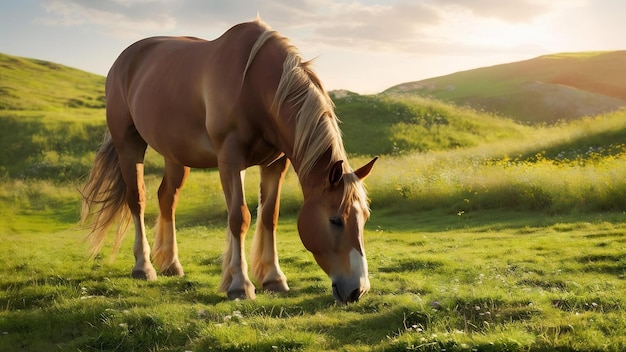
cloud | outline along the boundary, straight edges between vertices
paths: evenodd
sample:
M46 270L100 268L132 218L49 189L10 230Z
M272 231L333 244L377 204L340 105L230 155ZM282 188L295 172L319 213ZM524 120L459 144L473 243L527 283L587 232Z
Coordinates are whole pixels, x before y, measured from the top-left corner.
M176 1L172 0L125 0L103 1L73 0L68 1L48 0L43 4L48 16L38 21L47 25L62 26L77 26L94 25L110 35L130 37L142 35L166 34L178 31L195 31L207 33L216 28L223 30L236 23L253 19L258 11L264 20L282 31L296 32L302 35L304 40L315 41L334 46L342 46L347 45L369 49L373 47L392 47L411 40L419 33L419 27L426 23L433 23L438 16L434 10L420 3L397 3L381 5L367 5L354 2L347 3L340 0L266 0L215 1L193 0Z
M409 54L439 53L456 49L467 35L479 37L486 35L472 30L490 22L492 27L503 33L511 26L531 26L533 21L565 3L579 2L585 0L554 0L549 3L539 0L522 0L511 2L496 0L431 0L409 1L381 0L373 1L327 0L240 0L236 1L176 0L118 0L100 1L78 0L48 0L44 4L48 16L41 21L49 25L74 26L96 25L103 34L125 39L136 39L152 35L191 35L208 38L219 35L233 24L254 19L257 12L273 27L308 47L337 49L354 52L383 52ZM519 45L529 45L521 37Z
M166 1L145 0L141 1L86 1L82 0L66 1L51 0L44 2L44 8L48 16L37 20L37 22L52 26L97 26L104 32L116 37L129 37L140 36L145 33L155 31L171 30L177 26L177 19L164 11L160 11L160 6L152 6L156 4L166 3Z
M420 37L426 37L424 29L438 22L439 16L432 8L419 3L415 4L403 3L388 5L366 5L355 3L349 4L335 4L330 14L320 16L313 29L312 40L325 43L329 45L343 47L351 47L363 50L394 50L403 51L408 49L418 42Z
M275 0L265 1L259 0L219 1L191 0L117 0L101 1L79 0L47 0L42 4L48 16L38 19L39 23L54 26L83 26L90 25L97 26L104 33L118 37L130 38L140 36L167 34L183 34L202 36L204 32L216 34L216 29L223 31L236 23L253 20L259 12L265 20L277 27L298 27L314 18L313 14L323 5L325 1L301 0ZM201 33L189 33L194 30Z

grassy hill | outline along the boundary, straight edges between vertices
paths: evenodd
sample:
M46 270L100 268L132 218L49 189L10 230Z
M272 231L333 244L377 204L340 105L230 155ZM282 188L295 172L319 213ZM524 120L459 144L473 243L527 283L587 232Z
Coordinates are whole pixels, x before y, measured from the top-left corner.
M105 128L103 102L104 77L52 63L0 54L0 121L0 175L16 178L53 179L61 181L75 180L87 173ZM364 96L344 91L331 92L336 104L336 111L341 120L346 149L352 155L395 155L469 148L489 144L506 143L515 144L537 133L537 129L497 115L446 103L436 99L412 94L385 94ZM580 150L623 143L626 131L617 128L599 135L581 134L557 147L551 147L556 155L564 152L570 156ZM149 153L146 167L148 172L160 173L161 158ZM538 148L523 151L528 158L543 150ZM466 82L471 83L476 72L468 70ZM559 56L544 60L563 60ZM406 89L406 84L393 89ZM503 65L501 72L511 69ZM470 84L462 89L471 89ZM514 86L509 84L507 90Z
M50 62L7 55L0 53L0 110L57 110L65 108L104 108L104 77Z
M484 113L480 113L473 109L458 107L433 99L416 96L408 97L399 97L382 95L362 96L352 93L336 93L330 93L336 105L336 113L343 122L341 126L344 136L344 143L349 153L362 155L391 154L403 154L419 151L423 152L438 150L464 148L501 140L518 138L529 131L528 127L511 120Z
M626 51L568 53L542 56L529 60L475 69L415 82L400 84L388 89L385 93L394 94L429 96L446 101L512 117L522 121L551 123L562 119L566 120L583 116L592 116L619 109L626 106L626 57Z
M94 152L101 141L105 129L104 114L104 77L50 62L24 58L0 54L0 177L19 178L50 179L62 181L76 180L87 172L92 161Z

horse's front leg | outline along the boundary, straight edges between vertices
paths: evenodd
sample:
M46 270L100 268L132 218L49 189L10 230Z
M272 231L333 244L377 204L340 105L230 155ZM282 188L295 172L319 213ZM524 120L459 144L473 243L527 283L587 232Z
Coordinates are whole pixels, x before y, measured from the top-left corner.
M160 269L162 274L169 276L183 276L184 272L178 257L178 250L176 238L175 215L175 210L177 205L180 192L189 174L190 168L186 167L166 159L164 177L158 191L159 207L160 212L157 221L155 240L153 248L153 258L154 262Z
M219 290L221 292L226 292L229 299L255 299L255 288L249 279L247 271L247 266L244 249L245 236L250 224L251 216L245 201L243 186L245 171L235 169L231 163L230 165L219 165L219 171L223 189L226 198L228 214L227 247L223 255L222 274L222 278Z
M254 236L251 254L252 271L257 281L263 284L263 289L275 292L285 292L289 290L286 278L280 268L278 258L276 244L276 229L279 215L280 193L283 180L288 168L289 163L288 158L284 157L267 166L261 166L261 171L259 201L256 230Z

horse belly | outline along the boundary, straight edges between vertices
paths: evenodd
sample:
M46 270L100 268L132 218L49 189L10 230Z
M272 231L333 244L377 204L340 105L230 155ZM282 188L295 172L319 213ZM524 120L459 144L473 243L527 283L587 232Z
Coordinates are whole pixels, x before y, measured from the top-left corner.
M178 164L194 168L210 168L217 167L217 156L212 144L208 136L200 136L190 133L185 135L169 136L163 136L163 138L146 138L147 144L165 158Z
M211 168L217 166L217 155L215 147L205 130L203 124L193 122L193 119L188 118L167 116L160 116L155 111L154 114L150 114L151 119L134 119L136 129L149 146L160 154L165 158L178 164L195 168Z
M179 144L174 144L177 148L170 148L169 152L162 154L166 157L180 164L194 168L212 168L217 167L217 156L211 145L201 140L194 141L183 141Z

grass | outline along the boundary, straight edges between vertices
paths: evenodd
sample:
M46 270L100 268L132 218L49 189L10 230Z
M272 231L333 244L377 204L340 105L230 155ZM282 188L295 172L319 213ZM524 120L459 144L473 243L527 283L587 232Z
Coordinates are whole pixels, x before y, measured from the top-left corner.
M0 168L0 176L9 177L15 179L36 179L53 180L64 182L75 180L87 173L92 162L94 153L105 134L104 109L67 109L63 111L38 111L0 110Z
M187 273L184 278L160 278L155 282L134 281L127 276L133 263L131 251L132 239L128 238L114 263L103 257L87 263L81 240L83 233L75 230L56 231L52 241L48 232L3 235L0 283L0 350L138 350L173 351L196 350L386 350L459 351L508 349L512 351L569 349L618 351L626 347L624 320L626 262L623 257L625 227L623 214L614 212L582 217L542 215L538 213L482 212L465 222L438 210L388 219L374 217L367 227L366 240L373 290L357 304L337 307L332 298L329 281L299 242L293 216L281 220L279 244L283 269L290 280L291 291L284 295L259 294L256 301L230 301L216 292L225 224L183 227L180 231L181 257Z

